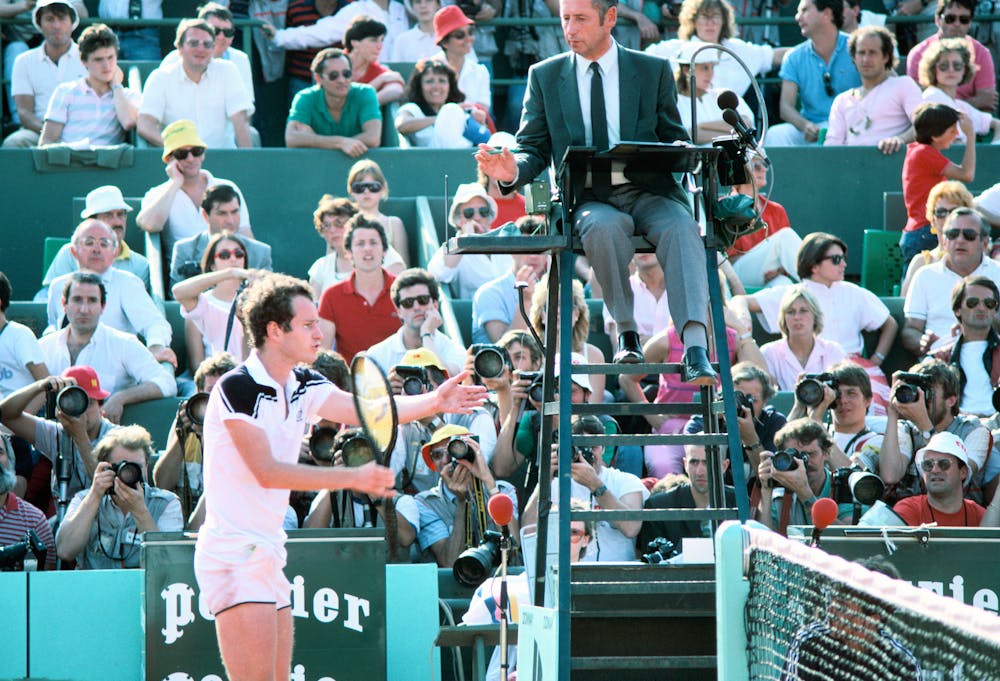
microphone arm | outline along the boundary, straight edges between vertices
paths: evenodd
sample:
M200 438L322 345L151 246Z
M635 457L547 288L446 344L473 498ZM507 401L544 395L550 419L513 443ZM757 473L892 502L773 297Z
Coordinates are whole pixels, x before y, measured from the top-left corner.
M748 128L738 113L733 108L727 108L722 111L723 120L733 128L740 139L745 145L753 149L766 165L770 167L770 162L763 148L758 143L754 136L754 131Z

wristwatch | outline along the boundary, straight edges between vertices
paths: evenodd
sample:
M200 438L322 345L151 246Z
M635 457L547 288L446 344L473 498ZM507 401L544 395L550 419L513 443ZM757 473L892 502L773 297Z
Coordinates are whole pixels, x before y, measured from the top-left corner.
M924 431L920 431L920 435L922 436L925 441L929 441L934 434L934 429L932 428Z
M594 490L592 494L596 498L603 496L608 490L606 485L602 484L601 486Z

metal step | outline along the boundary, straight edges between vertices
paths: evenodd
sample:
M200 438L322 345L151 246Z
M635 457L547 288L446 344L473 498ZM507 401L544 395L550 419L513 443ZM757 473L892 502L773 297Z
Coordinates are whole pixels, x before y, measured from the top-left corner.
M582 374L679 374L683 372L684 364L679 362L669 363L636 363L632 364L622 363L604 363L582 364L573 365L573 373ZM718 372L720 366L715 362L710 365Z
M590 403L572 404L571 413L578 415L606 415L617 416L674 414L678 415L699 414L704 414L705 410L704 404L700 402L685 403ZM558 401L544 403L543 410L545 415L557 415L561 412ZM710 405L711 413L724 413L724 403L720 400L715 400Z
M582 242L578 237L574 237L571 244L565 235L560 234L525 236L492 236L490 232L482 235L451 237L446 241L448 254L481 253L485 254L500 253L508 254L517 253L554 253L565 249L571 245L574 252L583 254ZM633 236L632 241L636 252L652 252L656 248L647 240L640 236Z
M645 434L641 435L629 434L601 435L575 434L570 437L573 445L593 446L660 445L684 445L688 444L707 445L726 445L728 441L728 433L716 433L712 434Z
M669 657L653 656L634 657L616 656L571 657L571 669L577 671L597 671L602 670L627 671L680 669L705 669L717 667L715 655L691 655L687 656L673 656Z
M734 508L702 508L698 509L642 509L642 522L669 521L702 520L707 518L734 519L738 518L738 510ZM571 510L570 515L573 520L598 521L635 520L636 511L631 509L602 509L598 510Z

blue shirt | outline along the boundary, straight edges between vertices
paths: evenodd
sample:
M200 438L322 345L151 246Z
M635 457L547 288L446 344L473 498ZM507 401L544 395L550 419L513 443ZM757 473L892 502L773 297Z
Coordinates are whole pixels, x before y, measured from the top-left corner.
M797 83L800 103L800 113L808 120L814 123L822 123L828 120L831 107L836 95L847 90L861 85L861 80L848 51L848 35L840 31L835 49L828 64L816 53L811 40L807 40L786 53L779 71L780 79ZM833 89L833 95L827 93L824 81L827 73Z
M485 323L492 321L500 321L505 323L509 326L517 312L517 296L515 292L515 276L511 270L502 276L487 283L474 294L472 309L472 343L492 343L485 329Z

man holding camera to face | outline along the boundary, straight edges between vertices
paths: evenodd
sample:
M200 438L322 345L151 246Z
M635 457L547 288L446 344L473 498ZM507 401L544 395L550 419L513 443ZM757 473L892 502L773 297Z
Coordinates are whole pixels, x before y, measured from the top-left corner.
M490 497L503 493L513 500L515 514L510 526L511 535L517 536L518 527L516 490L508 482L495 480L476 438L466 427L447 424L437 429L431 439L420 451L426 465L441 476L437 485L416 495L416 506L401 504L398 508L400 516L400 537L407 531L418 540L420 549L436 561L439 567L450 568L464 550L475 547L484 541L486 530L499 530L488 516L487 507ZM419 517L412 517L415 509Z
M76 493L56 536L56 546L60 560L76 560L80 569L138 568L143 536L146 532L165 531L180 531L184 525L179 498L172 493L146 484L148 459L153 450L149 432L140 426L127 426L115 430L102 440L93 451L98 461L91 488Z
M483 407L477 407L467 414L436 414L400 425L395 446L388 465L397 475L396 489L412 494L429 489L439 482L435 468L426 464L426 457L421 457L421 450L432 437L432 431L443 425L459 426L466 429L478 438L477 445L488 465L492 459L498 438L493 417ZM396 366L390 370L388 377L394 394L417 395L432 391L451 376L434 352L422 348L408 351Z
M983 501L982 489L983 467L992 444L991 432L975 417L959 416L958 405L960 390L960 381L956 370L938 359L928 359L910 368L910 372L898 372L893 376L892 395L884 439L878 461L878 473L889 487L886 502L894 501L921 493L920 476L914 461L914 453L926 446L934 434L947 431L962 439L967 450L969 471L964 481L966 497L979 503Z
M67 477L66 503L78 491L90 486L97 464L92 450L104 436L117 426L102 416L101 408L110 393L102 389L97 374L92 367L78 365L66 369L60 377L52 376L35 382L7 396L0 404L3 425L32 445L47 461L37 463L35 477L51 469L52 500L58 499L60 483L58 466L61 453L68 465L63 469ZM50 420L33 415L46 394L55 397L54 412ZM87 400L81 400L77 385L85 394ZM33 480L29 485L28 496L33 496ZM55 508L50 506L50 516ZM74 390L66 391L72 385Z
M809 418L800 418L788 422L775 436L776 452L762 451L758 474L760 485L760 496L758 504L759 520L768 527L784 534L788 525L800 525L811 524L811 508L819 498L831 496L831 475L827 468L833 443L823 426Z

